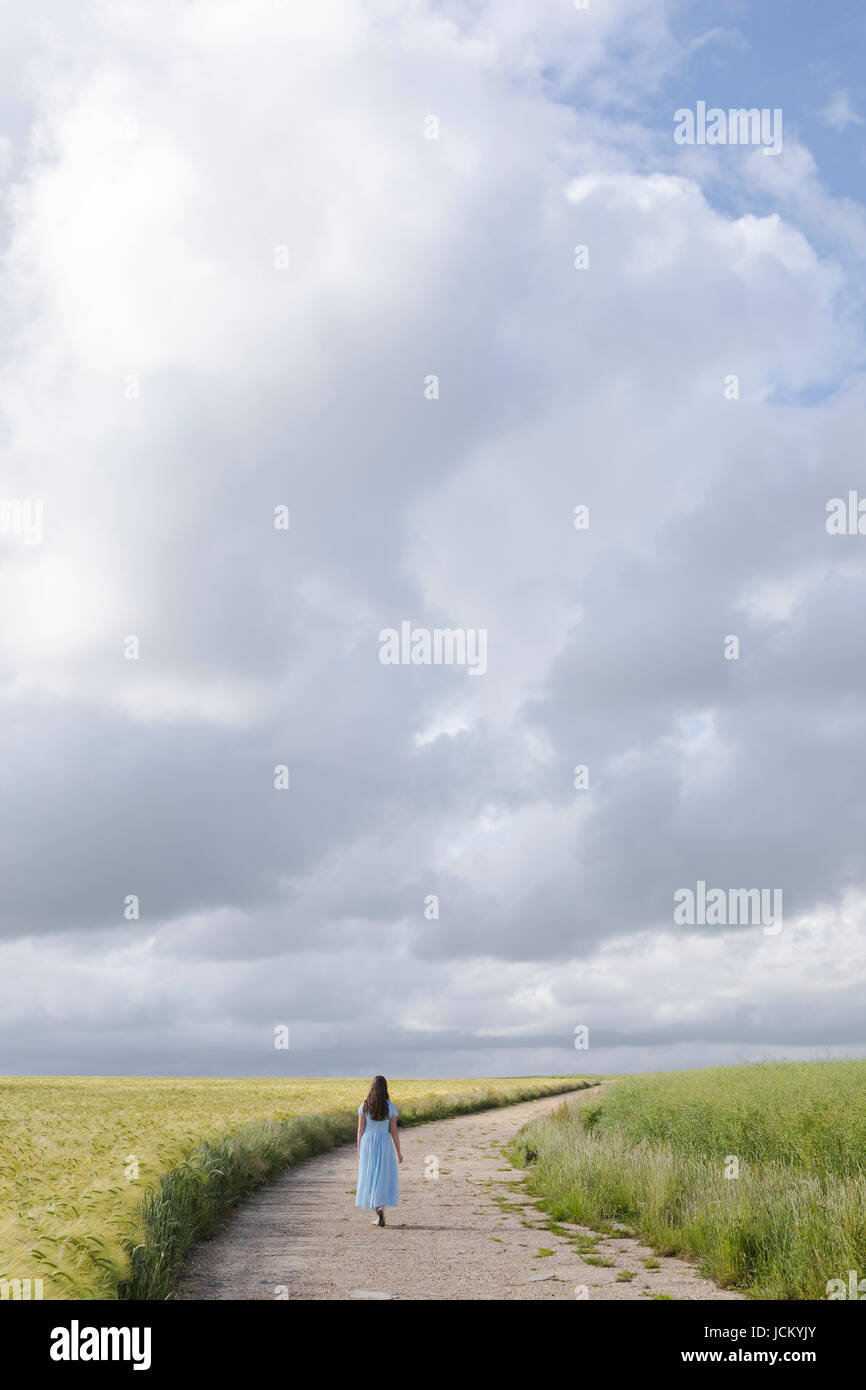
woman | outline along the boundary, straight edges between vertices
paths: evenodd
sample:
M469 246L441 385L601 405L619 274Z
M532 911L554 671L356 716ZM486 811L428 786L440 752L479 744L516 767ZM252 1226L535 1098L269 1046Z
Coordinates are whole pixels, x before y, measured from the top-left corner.
M359 1108L357 1139L359 1152L359 1168L355 1206L375 1210L378 1218L372 1223L380 1228L385 1226L384 1207L398 1205L399 1180L397 1163L403 1163L397 1127L398 1111L388 1095L387 1080L378 1074L373 1079L367 1098Z

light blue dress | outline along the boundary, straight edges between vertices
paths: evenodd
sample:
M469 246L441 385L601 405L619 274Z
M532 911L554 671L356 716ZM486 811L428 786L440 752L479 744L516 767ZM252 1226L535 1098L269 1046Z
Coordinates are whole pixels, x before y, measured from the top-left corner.
M367 1114L365 1118L365 1128L360 1141L359 1168L355 1206L364 1208L396 1207L398 1203L399 1184L397 1154L389 1131L390 1119L397 1116L398 1112L393 1102L388 1100L389 1118L378 1121L374 1120ZM363 1112L363 1102L358 1111L359 1117Z

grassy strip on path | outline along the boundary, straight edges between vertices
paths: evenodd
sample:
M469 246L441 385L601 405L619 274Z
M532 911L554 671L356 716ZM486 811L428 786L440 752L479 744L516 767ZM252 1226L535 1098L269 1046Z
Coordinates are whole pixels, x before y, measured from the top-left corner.
M769 1063L619 1079L594 1102L564 1107L524 1128L509 1149L514 1163L532 1169L525 1185L554 1220L569 1220L601 1231L623 1222L662 1255L675 1254L696 1261L702 1274L754 1297L768 1299L825 1299L840 1287L827 1285L838 1278L847 1286L849 1269L866 1274L866 1062Z

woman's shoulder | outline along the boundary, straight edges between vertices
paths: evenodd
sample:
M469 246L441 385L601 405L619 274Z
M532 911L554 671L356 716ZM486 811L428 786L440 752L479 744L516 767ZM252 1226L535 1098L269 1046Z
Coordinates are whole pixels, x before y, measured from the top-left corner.
M389 1099L388 1106L389 1104L389 1116L394 1117L398 1115L398 1111L396 1106L393 1101Z

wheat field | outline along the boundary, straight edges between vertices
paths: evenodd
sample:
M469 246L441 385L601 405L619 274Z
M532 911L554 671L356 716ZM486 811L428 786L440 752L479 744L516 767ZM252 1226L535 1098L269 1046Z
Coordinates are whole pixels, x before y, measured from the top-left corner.
M331 1126L335 1137L344 1137L347 1119L365 1097L370 1079L164 1079L109 1077L0 1077L0 1285L16 1280L40 1280L44 1299L114 1298L130 1271L130 1252L143 1240L142 1199L201 1146L262 1124L312 1116L341 1117L341 1126ZM408 1120L471 1104L474 1108L565 1090L581 1084L578 1077L433 1079L390 1082L391 1096Z
M866 1061L859 1059L804 1062L770 1062L619 1078L604 1088L596 1103L568 1109L526 1127L511 1148L515 1161L534 1165L529 1186L553 1216L606 1230L615 1221L635 1229L659 1254L679 1254L697 1262L703 1274L755 1297L774 1300L840 1298L854 1271L855 1282L866 1274Z

